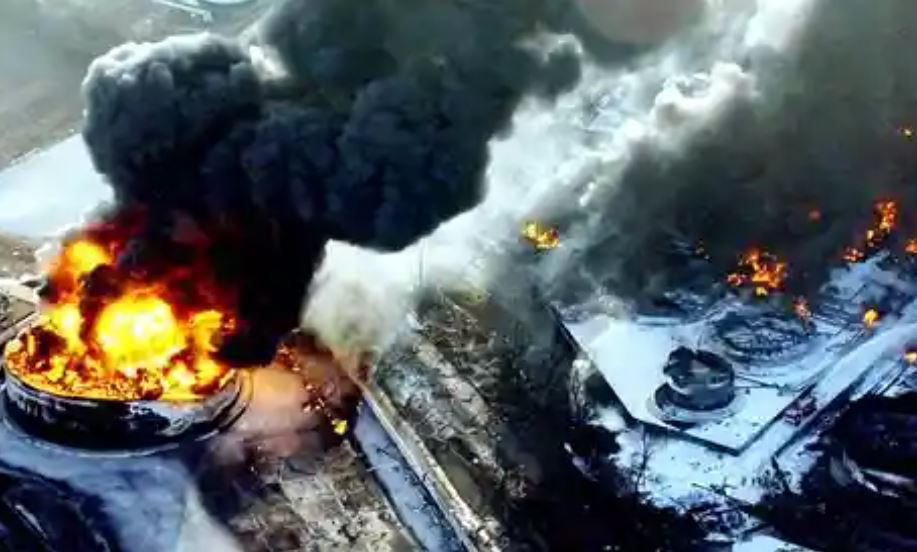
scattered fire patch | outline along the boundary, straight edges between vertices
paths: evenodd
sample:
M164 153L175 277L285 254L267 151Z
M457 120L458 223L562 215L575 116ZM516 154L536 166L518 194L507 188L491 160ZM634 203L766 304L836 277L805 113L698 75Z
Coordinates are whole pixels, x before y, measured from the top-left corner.
M116 261L125 252L124 227L116 224L104 224L87 230L77 238L67 241L50 268L47 285L43 291L43 312L38 322L7 344L4 355L7 369L28 385L60 396L116 400L194 400L221 390L233 372L216 356L219 340L235 328L231 305L208 275L208 271L193 258L155 269L122 268Z
M917 238L910 238L905 244L905 252L911 255L917 255Z
M875 308L870 308L863 313L862 322L865 328L872 329L876 327L879 323L881 319L880 313Z
M842 255L843 260L849 263L856 263L860 262L864 260L866 256L865 252L855 247L849 246L844 251Z
M853 263L861 262L872 253L882 248L886 243L897 227L899 215L898 204L894 201L883 200L874 203L874 221L871 227L864 232L862 240L857 244L849 246L842 252L842 257L846 262Z
M875 207L876 219L876 225L867 231L865 235L867 245L874 248L881 246L884 240L888 238L896 227L898 215L898 210L896 202L891 201L881 201L876 203Z
M764 297L773 292L782 290L787 274L787 263L771 253L757 249L751 249L740 256L737 270L727 275L727 282L735 288L748 287L754 290L754 294L759 297Z

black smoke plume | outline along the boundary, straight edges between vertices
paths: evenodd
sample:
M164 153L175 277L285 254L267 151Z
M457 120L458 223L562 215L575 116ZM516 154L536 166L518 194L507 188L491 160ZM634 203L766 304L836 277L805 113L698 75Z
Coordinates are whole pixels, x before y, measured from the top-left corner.
M549 98L575 84L580 72L575 52L561 47L549 53L530 44L543 31L573 29L566 4L549 0L293 0L279 7L263 21L252 44L210 35L171 38L157 44L123 45L93 63L83 86L87 108L83 134L96 168L108 178L117 199L109 220L135 213L144 221L118 262L130 273L156 272L156 265L181 263L183 258L205 256L218 281L237 292L234 301L240 323L237 334L222 345L223 357L235 363L263 362L273 354L280 336L296 325L305 294L326 242L331 238L386 251L401 249L481 200L490 138L507 130L515 107L527 92ZM249 56L253 44L279 59L282 74L268 76Z
M676 153L648 142L634 152L634 158L620 179L614 197L604 206L603 231L590 245L582 260L595 275L611 275L605 283L633 297L645 297L686 284L684 267L692 261L672 260L676 243L693 251L701 245L717 280L735 267L738 254L753 245L784 257L789 265L789 291L805 293L825 283L830 268L842 265L842 250L860 240L873 221L874 201L897 200L901 213L898 240L917 232L917 143L907 129L917 132L917 72L910 51L917 32L917 4L904 0L868 4L851 0L821 0L795 46L787 52L753 51L744 62L744 69L757 80L758 94L732 99L715 123L697 133ZM885 244L892 250L901 251L901 242Z

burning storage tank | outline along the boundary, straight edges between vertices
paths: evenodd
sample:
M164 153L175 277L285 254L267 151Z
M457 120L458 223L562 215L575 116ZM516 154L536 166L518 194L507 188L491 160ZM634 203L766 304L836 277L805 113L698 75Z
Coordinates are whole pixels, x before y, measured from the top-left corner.
M129 273L114 266L125 244L116 225L104 225L86 229L66 242L50 268L46 285L41 292L43 303L41 317L6 345L3 362L8 376L5 395L9 415L24 428L37 435L69 444L128 447L158 444L181 435L207 433L225 421L245 390L245 377L215 356L221 339L234 328L233 318L213 283L204 282L205 272L194 276L191 265L174 265L163 273Z
M517 104L528 92L552 98L578 79L578 55L570 46L543 53L524 40L555 24L551 10L521 1L435 4L421 14L381 1L291 0L277 5L245 40L207 34L171 37L157 43L123 44L93 62L82 85L86 106L82 133L94 166L112 188L114 203L91 224L70 236L50 271L41 320L13 341L5 351L6 370L15 383L6 391L14 413L53 426L61 424L63 404L84 410L72 417L92 418L88 411L101 403L128 414L145 404L182 405L211 414L238 392L242 368L266 364L274 358L282 337L299 325L301 310L327 243L332 239L384 251L399 251L481 200L491 138L508 127ZM95 429L118 433L177 431L168 421L149 427L127 420L115 430L101 422Z

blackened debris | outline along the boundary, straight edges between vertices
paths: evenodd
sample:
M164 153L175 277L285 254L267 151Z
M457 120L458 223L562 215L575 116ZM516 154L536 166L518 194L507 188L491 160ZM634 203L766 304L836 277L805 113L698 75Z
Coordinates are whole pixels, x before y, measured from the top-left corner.
M775 485L760 504L751 508L751 513L769 522L782 535L793 541L818 550L860 551L876 552L889 550L917 551L917 499L908 488L907 480L913 483L914 461L912 442L913 429L917 420L917 393L912 392L894 398L870 396L855 402L838 419L826 435L820 447L824 451L813 467L802 479L800 491L796 492L782 485ZM882 477L876 482L896 482L900 484L891 486L874 485L864 470L893 477Z
M849 458L862 467L898 474L912 479L917 477L917 392L910 392L893 398L872 396L866 397L854 403L839 419L832 432L833 437Z
M114 537L97 499L78 493L73 489L63 484L4 466L0 466L0 550L17 551L35 550L39 551L94 550L105 552L114 552L122 548Z

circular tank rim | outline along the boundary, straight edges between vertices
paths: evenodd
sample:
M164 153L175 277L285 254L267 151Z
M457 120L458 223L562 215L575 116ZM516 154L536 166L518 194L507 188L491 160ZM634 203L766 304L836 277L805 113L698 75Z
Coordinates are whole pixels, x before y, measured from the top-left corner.
M3 364L4 381L0 386L3 418L18 431L35 438L69 448L100 451L159 449L179 442L199 440L210 436L234 423L247 407L251 397L250 374L245 370L237 370L220 391L199 400L176 402L160 400L119 401L112 399L76 398L64 395L57 395L34 387L23 381Z
M235 381L239 379L239 369L232 369L230 374L225 383L220 389L209 395L203 396L196 399L180 400L152 399L139 399L123 400L106 397L83 397L72 395L58 394L36 387L20 377L17 373L7 367L6 361L0 358L0 371L2 375L0 379L0 389L7 381L13 381L19 386L25 388L31 393L56 401L64 400L67 402L89 406L103 404L136 406L141 407L157 404L184 405L195 405L209 402L215 397L224 393L234 385L238 385Z

